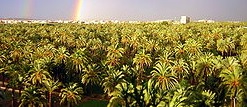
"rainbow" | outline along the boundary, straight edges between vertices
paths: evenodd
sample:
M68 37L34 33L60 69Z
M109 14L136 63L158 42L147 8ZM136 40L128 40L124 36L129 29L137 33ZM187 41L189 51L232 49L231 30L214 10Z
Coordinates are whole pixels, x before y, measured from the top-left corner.
M23 0L23 6L22 4L23 8L23 13L22 14L24 18L31 18L32 14L32 12L33 0Z
M75 9L73 13L72 19L76 21L77 21L81 20L81 16L82 8L83 0L76 0L75 5Z

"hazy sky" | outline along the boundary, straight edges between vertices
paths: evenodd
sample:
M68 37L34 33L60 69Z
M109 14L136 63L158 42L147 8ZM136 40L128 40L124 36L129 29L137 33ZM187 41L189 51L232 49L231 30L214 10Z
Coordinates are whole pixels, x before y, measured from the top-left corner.
M201 19L210 19L224 21L247 21L247 0L83 0L81 11L81 19L84 20L155 20L170 19L174 19L178 20L181 15L191 16L192 20ZM75 13L77 0L0 0L0 18L21 18L44 19L52 19L54 20L59 19L65 19L63 20L73 19L73 14Z

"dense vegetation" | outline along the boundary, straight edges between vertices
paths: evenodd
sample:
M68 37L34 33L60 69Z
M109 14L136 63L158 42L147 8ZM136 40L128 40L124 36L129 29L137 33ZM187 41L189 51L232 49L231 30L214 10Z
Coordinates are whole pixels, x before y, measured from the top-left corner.
M157 106L174 107L192 106L196 107L223 106L242 106L247 104L246 80L247 72L247 33L244 27L246 23L192 23L183 25L179 24L165 23L141 23L137 24L121 23L116 24L112 23L102 24L0 24L0 71L3 76L8 82L8 87L21 90L20 102L20 106L51 106L52 100L54 93L59 93L60 103L70 106L77 104L83 99L83 96L95 94L95 90L102 90L102 95L110 96L108 106L143 107Z

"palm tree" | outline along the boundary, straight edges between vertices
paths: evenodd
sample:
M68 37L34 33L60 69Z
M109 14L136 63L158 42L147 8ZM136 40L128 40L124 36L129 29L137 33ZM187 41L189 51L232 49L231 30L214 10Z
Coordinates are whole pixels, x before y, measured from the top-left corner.
M220 74L220 78L221 76L223 83L222 83L224 86L225 84L228 89L228 94L230 95L231 101L231 106L235 107L236 105L236 98L237 96L242 94L242 91L239 90L242 90L242 87L244 83L243 79L244 80L242 68L241 68L237 66L232 67L234 68L225 69L224 68Z
M79 36L77 40L76 38L75 45L76 43L76 48L81 48L86 46L87 45L86 38L82 37L84 36Z
M52 58L56 55L54 55L56 51L56 50L55 46L51 44L48 44L43 47L44 51L44 53L41 53L46 57Z
M6 59L6 55L5 57L4 52L1 52L0 55L0 64L3 65Z
M185 48L183 44L180 43L176 45L178 46L175 47L175 54L176 58L181 58L185 56L187 54L184 48Z
M117 44L109 46L107 50L108 50L108 52L106 56L109 57L117 58L122 57L123 52L124 54L124 49L123 48L119 48L118 46L118 42Z
M242 66L238 63L240 63L239 60L238 60L234 57L227 57L227 58L221 61L222 70L224 71L225 70L234 71L235 68L238 68Z
M115 90L115 86L120 83L124 81L123 78L124 80L124 75L121 71L117 70L113 70L111 69L107 71L107 77L104 78L102 86L104 87L105 94L106 93L108 93L108 95Z
M135 54L135 57L133 59L133 64L135 64L136 65L138 70L140 70L138 72L137 83L139 84L142 80L143 73L144 71L144 67L149 67L151 64L152 60L151 59L151 55L149 54L145 54L145 51L144 50L142 51L137 54Z
M196 40L192 39L187 39L189 40L186 40L185 46L185 50L186 50L188 54L189 52L189 55L199 55L201 52L202 44L198 43Z
M113 45L109 46L107 50L108 50L108 52L106 56L107 58L107 62L105 62L111 66L114 66L119 64L120 58L121 58L123 53L124 53L124 49L122 48L118 48L118 44Z
M60 104L67 102L67 106L69 107L74 105L72 104L78 104L78 102L82 99L82 95L83 91L82 87L79 87L77 83L72 83L74 84L70 84L68 87L61 89L61 93L59 95L62 99L61 98Z
M54 45L50 44L46 44L48 45L44 45L43 47L38 47L34 53L33 58L36 59L41 59L41 58L48 62L52 62L50 61L54 58L56 49L55 49Z
M171 69L174 74L175 72L175 75L179 78L177 79L182 79L182 78L187 76L189 73L189 67L187 63L182 59L180 59L176 61L173 61L173 64Z
M133 106L134 104L133 99L132 99L130 94L133 94L134 89L133 88L133 84L126 82L128 81L124 82L117 84L115 88L117 89L115 90L109 95L112 96L111 99L110 99L108 104L107 107L115 107L120 104L121 105L126 107L130 107L131 105Z
M164 99L167 95L169 91L167 90L165 90L159 87L156 87L157 84L155 83L158 82L152 79L151 79L147 82L147 86L143 93L144 93L144 99L146 106L151 106L155 107L159 105L161 102L162 104L162 100L164 100Z
M152 53L157 50L159 49L159 44L156 42L158 41L156 41L152 39L153 40L148 40L147 43L146 47L147 45L146 49L147 51Z
M4 81L5 83L5 77L4 79L5 75L4 77L5 73L5 62L6 58L3 54L3 52L0 52L0 74L2 75L3 79L3 84L1 85L5 86Z
M214 68L213 59L214 59L213 54L208 53L204 54L202 57L201 55L197 61L196 66L198 72L197 73L198 77L204 78L204 82L205 82L207 81L207 77L211 74Z
M87 63L88 60L86 55L85 54L85 49L87 48L81 48L77 50L72 54L71 53L70 59L71 69L78 73L81 73L83 69L84 68L86 63Z
M172 57L173 53L174 52L170 52L166 50L165 50L162 55L159 59L159 62L164 63L166 65L172 66L171 65L174 59L174 57Z
M51 77L48 71L42 68L44 65L43 66L43 61L41 60L36 60L33 65L33 68L29 71L30 75L30 80L33 85L39 85L44 83L44 81L50 78L51 78Z
M52 80L49 79L45 81L44 82L45 89L48 91L49 95L48 96L48 107L52 107L52 92L60 87L58 86L61 86L61 83L59 81L55 81L55 82Z
M69 53L65 47L59 47L55 55L56 55L55 60L55 62L59 64L59 63L63 63L64 61L64 64L67 60L70 54Z
M99 66L95 64L91 64L93 65L88 65L83 71L82 76L82 80L81 78L82 83L86 85L90 84L91 86L94 85L98 85L100 83L101 79L101 74L100 74L101 72L99 70Z
M93 39L89 39L87 43L87 47L86 48L90 50L90 56L95 57L101 57L102 53L101 55L101 51L105 48L101 40L102 39L96 38L91 38Z
M44 106L46 102L44 101L46 101L45 97L44 92L34 86L30 86L30 87L24 89L24 91L22 93L20 98L21 102L19 106L20 107L24 107L26 106L31 107L40 106Z
M165 105L162 106L172 107L182 107L187 106L186 101L187 100L188 100L187 94L187 90L183 89L178 89L173 93L169 93L167 97L165 97ZM157 106L161 107L162 105L162 103L161 101L160 105Z
M21 50L17 49L14 50L10 52L10 57L11 57L13 62L17 62L21 59L22 55L23 55Z
M219 39L218 41L217 39L217 50L220 51L222 56L224 57L224 53L228 51L228 47L226 43L223 39Z
M152 78L156 83L155 87L161 87L163 89L168 90L174 88L175 88L178 83L177 79L176 79L175 75L172 74L169 66L165 65L164 63L158 62L154 68L154 69L156 69L151 72Z
M130 39L129 43L131 48L134 50L132 51L136 51L137 50L140 43L139 44L138 38L139 40L138 36L131 36Z
M221 39L217 40L217 50L221 52L222 56L225 57L225 53L224 55L225 52L227 56L228 54L228 56L232 54L232 53L235 49L235 45L233 41L232 42L231 38L227 38L225 39Z
M247 34L246 34L242 36L241 36L240 40L241 38L240 45L241 45L243 50L247 50L247 45L246 47L247 41Z
M193 94L196 96L193 96L194 101L193 99L193 102L196 104L194 106L210 107L214 106L215 101L216 93L212 92L214 91L208 90L204 90L200 92L197 94Z
M247 50L244 51L243 50L239 56L239 58L240 62L244 69L247 69Z

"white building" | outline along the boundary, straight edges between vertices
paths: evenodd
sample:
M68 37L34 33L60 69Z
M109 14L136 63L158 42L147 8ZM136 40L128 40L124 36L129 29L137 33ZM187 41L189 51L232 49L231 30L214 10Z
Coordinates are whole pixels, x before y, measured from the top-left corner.
M181 16L180 22L181 24L185 24L190 22L190 17L186 16Z
M216 21L212 20L208 20L202 19L203 20L199 20L196 22L208 23L214 23Z

